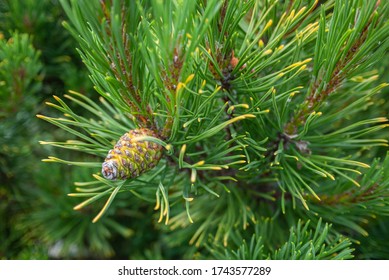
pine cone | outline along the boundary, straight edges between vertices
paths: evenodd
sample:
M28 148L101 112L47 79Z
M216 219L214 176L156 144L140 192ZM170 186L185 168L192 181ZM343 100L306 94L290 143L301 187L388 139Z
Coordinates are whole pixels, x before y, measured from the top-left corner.
M156 143L148 141L132 141L136 137L146 136L159 137L153 130L142 128L131 130L123 135L116 144L113 149L109 151L107 156L102 166L102 173L105 178L110 180L134 178L151 169L157 165L162 155L162 146Z

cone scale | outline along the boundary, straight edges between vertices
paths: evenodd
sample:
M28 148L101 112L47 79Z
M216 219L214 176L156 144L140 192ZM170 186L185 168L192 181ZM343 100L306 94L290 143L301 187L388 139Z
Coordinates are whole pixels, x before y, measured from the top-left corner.
M148 141L134 141L135 137L150 136L158 138L158 135L152 130L145 128L133 129L123 135L115 145L113 149L109 151L107 156L102 165L102 175L109 180L126 179L135 178L155 167L161 158L162 154L162 146L156 143Z

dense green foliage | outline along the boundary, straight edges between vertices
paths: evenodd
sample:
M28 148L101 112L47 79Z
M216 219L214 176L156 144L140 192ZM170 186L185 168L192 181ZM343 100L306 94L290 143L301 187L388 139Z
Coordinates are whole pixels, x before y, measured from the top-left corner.
M96 258L281 259L366 259L389 258L387 238L389 209L388 105L386 101L389 39L389 5L383 1L278 1L274 0L220 1L148 1L47 0L35 5L33 1L6 1L1 10L0 20L5 29L0 45L1 163L1 197L0 218L8 221L0 226L0 237L7 241L0 246L0 256L6 258ZM145 171L142 162L150 163L151 170L125 180L108 180L100 171L107 154L113 155L125 174L130 174L134 165ZM124 134L140 128L154 132L144 136L117 142ZM163 148L163 155L150 159L145 140ZM42 155L49 157L38 163ZM78 55L86 67L81 66Z

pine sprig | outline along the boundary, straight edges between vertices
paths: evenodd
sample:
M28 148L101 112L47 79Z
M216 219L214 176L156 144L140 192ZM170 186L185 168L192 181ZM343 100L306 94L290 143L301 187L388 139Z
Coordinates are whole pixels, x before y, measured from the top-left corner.
M264 242L264 238L271 238L271 236L264 236L255 233L249 241L245 239L238 238L234 241L238 246L236 250L230 247L226 248L216 245L209 247L212 256L218 259L241 260L259 260L263 259L274 260L334 260L349 259L353 257L352 252L354 251L351 247L351 242L346 238L340 235L335 235L331 234L331 225L325 224L323 227L320 220L313 231L310 227L310 221L303 223L300 219L296 226L290 228L290 233L289 238L282 246L275 250L269 252L269 249Z
M387 22L380 20L376 10L378 7L374 1L369 2L369 5L342 3L337 0L328 28L328 34L325 31L327 27L324 10L323 8L322 11L315 49L315 62L313 68L312 78L306 99L299 111L294 114L293 118L285 127L285 132L291 135L297 133L297 129L306 122L305 118L311 112L315 111L324 101L330 94L334 93L346 78L354 75L357 70L360 74L369 66L380 59L389 45L388 41L385 35L385 29L389 28ZM344 20L344 10L352 10ZM387 5L382 8L382 13L386 15Z
M319 193L322 201L313 201L311 208L314 213L326 220L338 225L345 226L367 237L368 233L364 228L364 224L366 224L371 217L387 216L389 213L388 195L389 177L388 168L389 160L387 155L382 162L375 160L368 171L362 176L358 174L353 175L344 182L340 181L330 184L322 189ZM355 183L358 179L358 188L355 188Z

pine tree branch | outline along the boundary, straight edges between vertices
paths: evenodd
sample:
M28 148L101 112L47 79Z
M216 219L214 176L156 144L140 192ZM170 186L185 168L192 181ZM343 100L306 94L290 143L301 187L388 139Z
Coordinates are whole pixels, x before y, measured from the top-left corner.
M340 49L339 52L344 53L333 69L324 69L324 71L331 71L331 74L322 72L320 76L314 78L309 87L307 96L301 108L294 114L289 122L284 126L284 132L288 135L292 136L297 134L300 127L304 126L309 115L322 105L324 101L340 87L346 78L350 76L353 68L357 68L363 61L353 62L353 60L361 46L366 42L368 31L372 28L373 14L375 13L380 1L375 4L375 9L372 11L368 21L361 31L359 37L355 39L355 41L351 43L351 47L345 50ZM345 44L350 45L350 42L345 41ZM355 65L349 66L352 61ZM353 25L357 24L356 19ZM349 70L346 70L346 65ZM321 28L325 28L323 25ZM329 76L329 79L325 78Z

